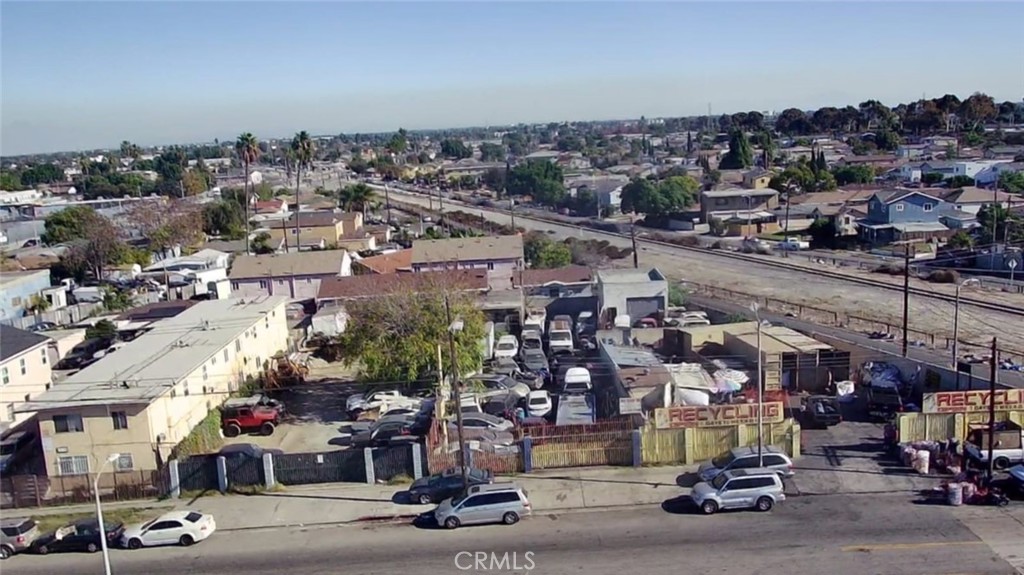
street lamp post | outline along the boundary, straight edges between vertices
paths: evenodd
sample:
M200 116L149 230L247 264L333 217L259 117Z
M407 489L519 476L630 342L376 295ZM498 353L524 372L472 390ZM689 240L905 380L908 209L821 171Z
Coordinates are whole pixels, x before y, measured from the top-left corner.
M108 456L101 466L97 473L93 483L93 487L95 498L97 518L100 532L100 542L104 565L104 569L105 575L111 575L111 569L108 549L106 537L107 537L102 511L101 501L99 489L99 481L102 474L107 465L116 461L120 457L120 453L115 453Z
M758 393L757 406L758 446L758 468L763 467L763 396L764 392L762 371L763 367L762 362L762 326L759 314L759 305L756 301L751 303L750 308L754 313L757 324L756 340L757 354L757 366L756 377Z
M463 415L461 405L461 379L458 372L455 339L455 334L461 332L464 328L464 322L460 320L453 320L449 301L446 295L445 300L445 309L448 323L448 339L451 368L452 388L455 398L455 404L457 423L457 433L460 455L459 459L461 470L463 489L468 488L468 473L466 457L466 447L464 437Z
M952 354L952 362L953 368L956 374L956 389L959 390L960 382L960 372L958 368L959 360L959 348L958 344L959 336L959 317L961 289L968 286L980 286L980 280L971 277L957 284L955 294L953 335Z

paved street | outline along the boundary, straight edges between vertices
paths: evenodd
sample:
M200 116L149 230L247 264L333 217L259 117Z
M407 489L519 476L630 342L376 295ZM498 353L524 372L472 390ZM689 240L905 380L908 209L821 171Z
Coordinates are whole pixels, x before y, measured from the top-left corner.
M763 575L877 574L894 575L1011 575L1015 570L955 519L952 507L915 505L897 496L826 496L793 498L766 515L752 512L723 513L712 517L698 516L676 500L626 511L585 512L533 517L514 527L496 526L466 528L453 532L403 525L379 525L231 532L222 532L191 548L169 548L111 552L114 575L214 575L242 572L252 575L334 575L338 573L389 574L401 573L446 574L461 571L454 563L459 552L491 552L515 554L519 568L473 569L469 555L459 555L460 565L472 572L493 571L526 573L532 570L547 575L587 573L596 575L629 573L668 574L757 573ZM101 555L19 556L4 565L4 573L14 575L92 575L102 572ZM989 508L980 511L996 516L1009 511Z

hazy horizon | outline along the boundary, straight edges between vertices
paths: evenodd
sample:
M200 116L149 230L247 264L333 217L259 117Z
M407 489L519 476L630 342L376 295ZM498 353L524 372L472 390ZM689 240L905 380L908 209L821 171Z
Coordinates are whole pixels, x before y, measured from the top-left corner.
M1024 37L1014 23L1024 21L1024 4L1008 3L665 3L452 3L110 2L4 2L0 36L3 156L113 147L126 139L146 146L231 139L247 130L262 138L283 138L303 129L315 134L361 133L532 123L705 115L710 102L713 114L851 105L873 98L889 105L951 93L963 98L979 90L999 100L1020 101L1024 91Z

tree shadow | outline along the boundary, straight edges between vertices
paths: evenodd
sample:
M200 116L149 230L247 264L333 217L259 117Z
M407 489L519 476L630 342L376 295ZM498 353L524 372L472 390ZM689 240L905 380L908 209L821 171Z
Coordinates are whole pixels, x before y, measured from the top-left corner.
M677 486L687 488L691 488L700 482L700 476L695 472L687 472L677 476L676 481Z

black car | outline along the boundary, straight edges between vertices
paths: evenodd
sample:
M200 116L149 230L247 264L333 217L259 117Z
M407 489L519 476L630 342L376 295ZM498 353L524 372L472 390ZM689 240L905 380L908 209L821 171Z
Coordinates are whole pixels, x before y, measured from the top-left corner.
M36 553L43 555L53 552L69 552L76 551L93 553L101 549L101 538L103 534L100 529L98 520L94 518L71 523L38 538L32 543L31 550ZM105 534L108 547L117 545L124 531L123 523L105 523Z
M228 460L239 460L247 458L262 459L265 453L269 453L274 456L279 456L284 454L284 450L272 448L263 448L257 445L249 443L240 443L236 444L232 444L222 447L218 454Z
M463 480L460 467L454 467L446 470L441 473L419 479L414 482L408 490L412 501L422 504L436 503L459 494L463 488ZM495 480L492 472L470 467L467 472L468 486L491 483Z

